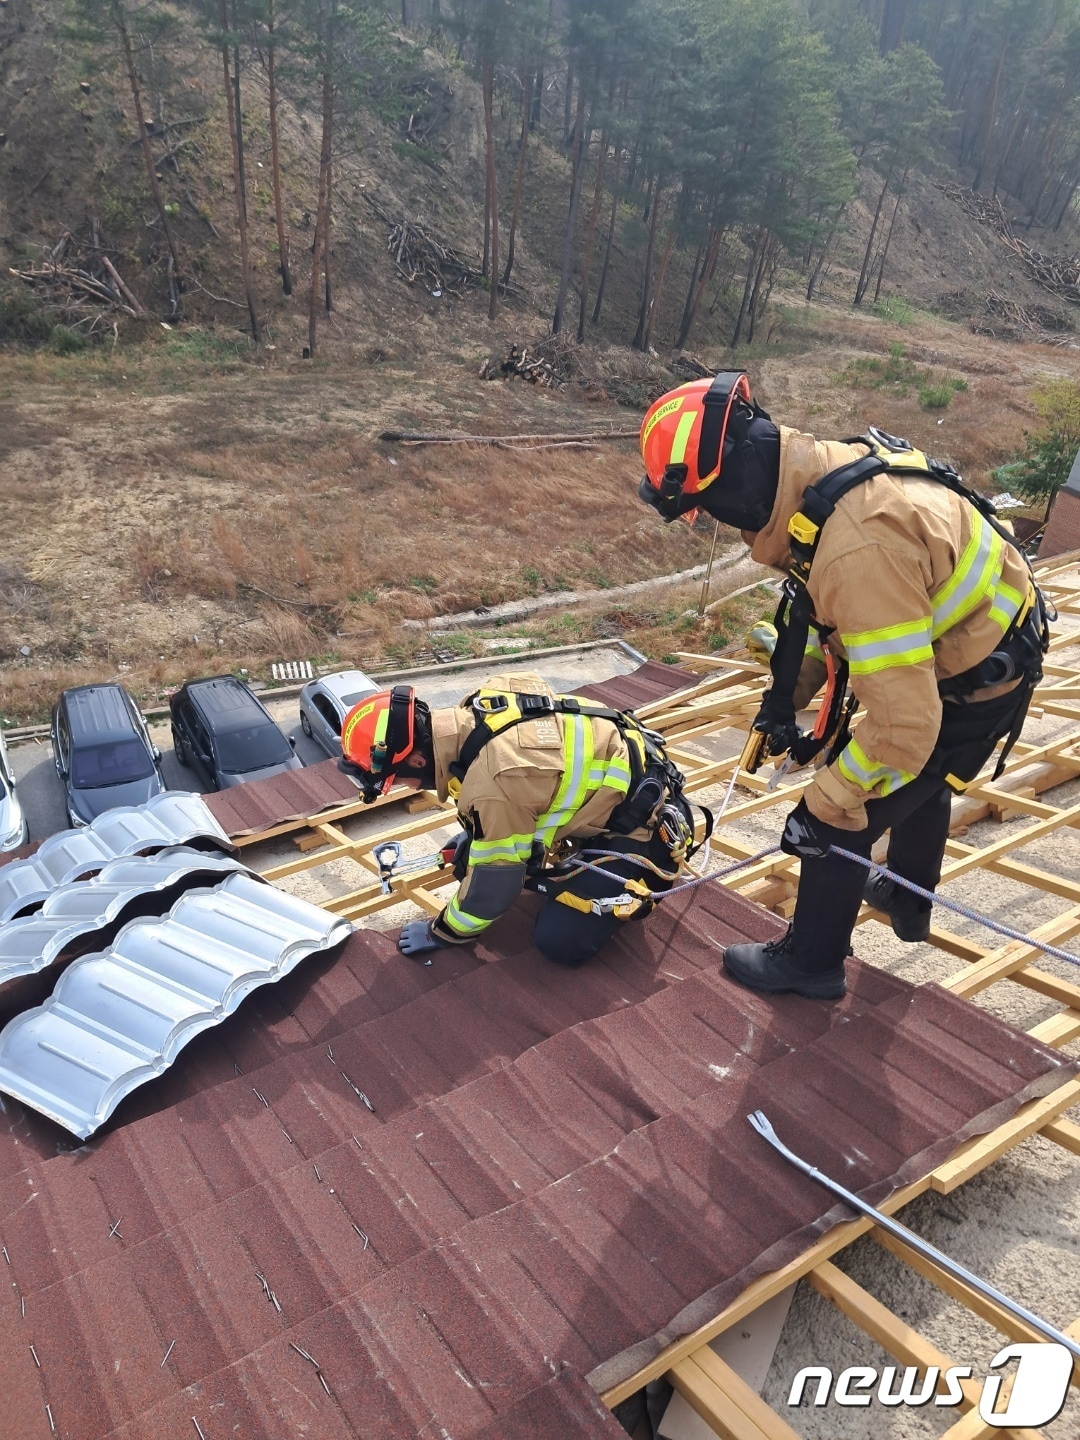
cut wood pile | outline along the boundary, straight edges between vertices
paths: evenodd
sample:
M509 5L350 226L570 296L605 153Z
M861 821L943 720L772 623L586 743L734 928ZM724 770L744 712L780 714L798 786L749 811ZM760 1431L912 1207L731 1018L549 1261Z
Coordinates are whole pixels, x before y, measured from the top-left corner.
M394 220L366 190L363 197L387 228L387 249L392 254L397 272L410 284L422 283L438 298L445 294L459 295L469 288L486 283L483 273L463 255L422 224L404 219Z
M953 183L940 183L937 187L976 221L994 230L1021 262L1032 279L1049 291L1067 302L1080 305L1080 255L1058 256L1045 254L1017 237L999 199L982 195Z
M520 346L514 342L506 355L488 357L480 367L479 377L487 380L520 378L538 385L560 389L578 373L572 354L577 347L560 336L550 336L537 342Z
M41 245L40 261L25 268L11 268L9 273L32 287L46 305L67 328L87 336L112 328L115 333L118 314L145 320L148 312L122 278L100 237L96 222L90 221L90 236L78 236L66 228L55 243Z
M994 290L986 296L982 316L972 322L971 329L974 333L1005 339L1024 340L1061 347L1075 347L1077 343L1067 316L1042 305L1023 306Z

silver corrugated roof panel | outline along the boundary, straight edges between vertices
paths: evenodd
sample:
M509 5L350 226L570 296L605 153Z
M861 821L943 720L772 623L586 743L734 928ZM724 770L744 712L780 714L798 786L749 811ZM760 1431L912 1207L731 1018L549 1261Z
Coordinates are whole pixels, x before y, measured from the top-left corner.
M115 920L132 900L147 894L163 891L187 878L245 872L247 868L234 857L171 846L153 856L115 859L106 863L96 877L83 881L74 881L49 892L39 912L9 921L0 930L0 985L49 966L64 949L81 936L89 935Z
M19 912L41 904L52 890L94 872L115 858L206 839L226 849L234 849L232 842L205 804L201 796L185 792L169 791L153 798L144 806L118 808L104 813L86 828L65 830L50 838L29 858L0 868L0 922L11 918Z
M182 1047L197 1034L227 1018L253 989L281 978L311 953L330 948L352 933L352 923L246 875L237 873L215 889L185 893L163 919L137 919L124 926L107 950L80 958L67 969L47 1002L16 1017L0 1033L0 1087L84 1139L94 1132L131 1090L168 1068Z

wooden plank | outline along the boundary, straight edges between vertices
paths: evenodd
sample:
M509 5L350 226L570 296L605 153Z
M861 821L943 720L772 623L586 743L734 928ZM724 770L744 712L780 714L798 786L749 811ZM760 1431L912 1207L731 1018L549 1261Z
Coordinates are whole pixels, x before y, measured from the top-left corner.
M865 1333L873 1339L891 1356L906 1366L923 1368L938 1367L942 1374L939 1378L938 1391L945 1389L943 1374L956 1363L902 1320L830 1261L824 1261L806 1275L807 1282L846 1315ZM977 1405L982 1385L970 1379L959 1382L968 1404Z
M1080 1035L1080 1011L1068 1009L1032 1028L1028 1033L1034 1038L1045 1044L1058 1048L1068 1043Z
M705 1422L724 1440L799 1440L797 1433L707 1345L672 1368L670 1376L672 1383Z
M871 1233L872 1238L911 1270L926 1279L938 1289L987 1323L1008 1340L1029 1343L1043 1343L1046 1337L1004 1307L934 1264L931 1260L906 1246L897 1239L876 1226ZM1080 1366L1074 1366L1073 1385L1080 1383Z
M1042 1134L1076 1155L1080 1156L1080 1125L1064 1117L1053 1121L1042 1129Z
M935 1169L931 1177L931 1187L940 1193L949 1193L1023 1140L1029 1137L1080 1099L1080 1079L1073 1079L1046 1096L1028 1102L1007 1121L988 1134L968 1141L947 1161Z
M1010 941L972 966L940 982L944 987L960 997L968 998L1027 964L1040 953L1036 947L1022 941ZM1080 906L1073 906L1062 915L1037 927L1031 933L1031 937L1057 946L1080 931Z

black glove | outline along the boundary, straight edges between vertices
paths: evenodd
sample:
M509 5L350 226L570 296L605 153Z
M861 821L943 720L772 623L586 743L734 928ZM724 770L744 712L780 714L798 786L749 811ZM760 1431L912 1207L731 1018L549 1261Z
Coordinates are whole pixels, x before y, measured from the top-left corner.
M400 933L398 940L398 948L404 954L413 958L440 947L440 942L432 936L429 920L418 920L405 925ZM431 959L425 959L418 962L427 965L431 964Z
M468 832L463 830L453 837L443 848L443 854L448 857L447 862L450 866L454 877L459 883L464 880L467 872L469 860L469 849L471 842L471 837Z
M829 853L830 841L823 832L829 828L815 818L803 798L788 816L780 844L781 851L805 859L825 859Z

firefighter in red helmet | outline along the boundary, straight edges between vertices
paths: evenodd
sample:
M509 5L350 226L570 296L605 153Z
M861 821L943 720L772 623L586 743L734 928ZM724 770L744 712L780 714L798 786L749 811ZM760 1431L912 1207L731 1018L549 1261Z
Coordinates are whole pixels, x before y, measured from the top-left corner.
M694 846L694 825L682 793L682 775L664 754L657 738L630 715L574 696L557 696L538 675L495 676L455 707L433 711L404 684L361 700L346 717L342 731L343 767L371 802L396 783L434 789L441 799L453 798L465 830L455 850L454 873L461 887L437 917L405 925L398 944L407 955L420 956L440 946L474 942L515 901L524 886L545 895L532 935L537 948L553 962L574 967L588 959L624 920L643 918L651 908L650 894L669 889Z
M756 402L745 374L732 372L681 386L658 399L645 416L640 439L646 473L638 493L668 521L704 512L742 531L753 559L785 574L769 686L742 760L752 770L766 754L819 765L784 829L780 847L801 859L796 909L786 935L777 942L728 946L723 963L736 980L754 989L836 999L845 991L844 962L862 898L888 915L897 936L911 942L928 936L932 902L836 852L836 846L869 861L873 841L890 830L887 867L928 892L937 887L948 832L951 796L974 778L1004 738L1003 756L1018 735L1048 642L1045 608L1025 557L989 502L965 485L952 467L873 427L858 441L824 441L774 423ZM803 733L795 713L820 688L829 672L833 677L830 724ZM864 714L851 728L856 699Z

